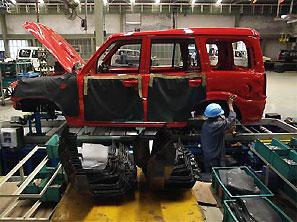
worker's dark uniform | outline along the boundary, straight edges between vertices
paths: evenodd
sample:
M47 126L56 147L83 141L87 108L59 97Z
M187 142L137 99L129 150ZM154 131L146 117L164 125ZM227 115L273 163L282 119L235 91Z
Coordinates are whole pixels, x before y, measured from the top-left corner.
M203 127L202 125L201 139L204 161L205 173L211 173L211 167L218 166L223 166L224 159L223 157L225 153L224 148L224 141L225 131L231 128L235 122L236 117L236 113L230 110L228 118L222 117L214 118L210 118L204 122Z

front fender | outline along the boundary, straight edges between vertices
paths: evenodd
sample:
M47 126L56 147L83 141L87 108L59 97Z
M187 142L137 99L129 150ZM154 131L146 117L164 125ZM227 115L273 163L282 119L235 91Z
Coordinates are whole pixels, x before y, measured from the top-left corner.
M12 100L17 103L29 101L36 101L37 103L40 101L49 101L57 105L61 110L65 116L77 116L79 112L78 96L78 92L76 79L76 75L70 74L67 74L59 76L49 76L33 78L32 79L28 78L26 79L24 78L18 81L17 85L14 89L12 95Z

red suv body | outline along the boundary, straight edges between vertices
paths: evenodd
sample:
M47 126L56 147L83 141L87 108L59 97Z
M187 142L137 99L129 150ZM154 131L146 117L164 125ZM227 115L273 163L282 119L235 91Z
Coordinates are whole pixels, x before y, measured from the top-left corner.
M192 111L202 114L206 104L216 101L225 107L226 101L231 94L237 94L237 99L235 103L237 113L243 122L253 122L261 119L265 105L266 97L265 93L266 81L259 39L259 35L255 30L246 28L189 28L158 31L134 32L111 35L86 63L81 58L75 50L58 34L44 25L28 22L23 26L34 35L45 47L49 49L66 71L74 73L65 76L49 77L43 77L19 81L13 92L12 99L15 103L15 108L25 111L36 111L40 105L53 103L56 109L62 110L69 124L77 126L148 127L185 127ZM239 60L234 55L235 50L240 51L243 56ZM217 52L212 54L210 62L210 52Z

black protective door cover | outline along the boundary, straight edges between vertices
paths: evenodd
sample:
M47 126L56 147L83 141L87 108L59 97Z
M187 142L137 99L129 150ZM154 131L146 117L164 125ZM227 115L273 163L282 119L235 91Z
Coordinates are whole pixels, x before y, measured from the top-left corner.
M91 78L85 79L84 90L84 116L86 121L113 121L118 122L135 121L139 121L143 120L143 109L142 100L139 94L139 90L132 87L125 87L122 82L124 78L111 77L110 79L106 78L99 78Z
M205 97L205 88L203 83L197 87L189 87L189 80L193 78L197 78L197 75L193 76L183 76L185 77L177 76L175 77L171 76L152 74L151 79L149 90L148 103L148 121L169 122L176 122L185 121L191 117L191 111L198 110L198 105Z

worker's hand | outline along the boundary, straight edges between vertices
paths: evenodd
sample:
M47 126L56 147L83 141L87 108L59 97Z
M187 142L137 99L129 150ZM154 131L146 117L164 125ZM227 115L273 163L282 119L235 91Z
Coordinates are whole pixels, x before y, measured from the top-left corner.
M228 105L232 105L235 100L236 100L237 96L237 95L232 94L228 99L227 101Z

